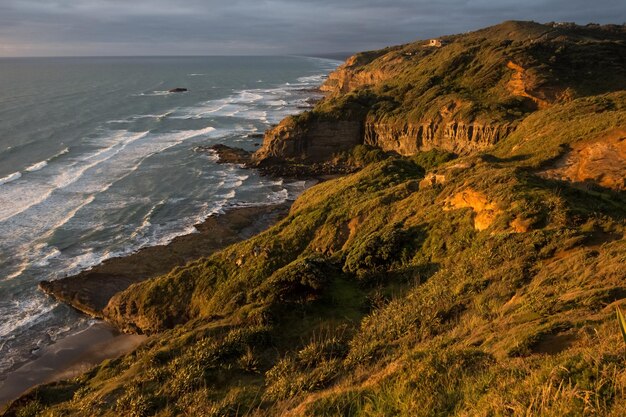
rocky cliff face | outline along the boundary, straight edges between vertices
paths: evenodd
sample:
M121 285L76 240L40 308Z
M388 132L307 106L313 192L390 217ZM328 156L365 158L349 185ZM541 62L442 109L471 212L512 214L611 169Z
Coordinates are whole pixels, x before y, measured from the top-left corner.
M283 159L322 161L361 142L405 155L435 148L466 154L489 148L510 134L517 124L533 112L545 110L556 104L569 102L577 98L622 89L626 82L626 45L623 41L626 27L613 25L604 26L544 25L532 22L504 22L503 24L466 34L443 37L443 47L433 48L425 41L357 54L331 74L321 89L329 94L307 117L289 118L267 134L263 146L255 156L254 160Z
M514 128L511 124L484 124L476 122L452 121L430 121L420 123L405 123L397 125L382 123L368 123L365 128L364 143L370 145L378 147L386 151L393 151L405 156L432 149L441 149L460 154L465 154L482 150L494 145L501 139L507 136Z
M333 94L344 94L361 87L378 84L390 78L394 75L393 62L384 69L362 71L360 65L359 56L352 56L341 66L331 73L320 89L325 92Z
M268 131L265 136L263 146L254 154L254 161L260 163L274 159L305 160L309 162L322 161L337 153L348 150L363 142L363 127L360 121L336 121L310 120L306 122L300 122L292 118L287 118L276 127Z

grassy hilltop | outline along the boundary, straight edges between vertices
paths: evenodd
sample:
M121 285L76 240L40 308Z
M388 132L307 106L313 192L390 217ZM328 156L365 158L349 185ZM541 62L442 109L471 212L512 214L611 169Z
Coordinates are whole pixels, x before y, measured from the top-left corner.
M358 172L314 186L297 199L287 217L266 232L116 294L105 310L110 321L124 329L153 335L135 353L106 362L78 378L38 387L12 404L6 415L201 416L522 416L626 416L626 348L615 319L615 306L626 305L626 94L624 90L626 33L622 26L561 28L555 38L552 25L510 22L480 31L443 38L442 48L424 48L422 42L356 55L325 84L331 95L304 118L387 120L403 123L450 117L472 123L481 118L510 125L510 130L487 146L454 152L444 146L404 155L364 143L333 157L361 168ZM506 62L521 49L516 62L532 74L521 78ZM441 117L442 103L453 98L461 104ZM561 42L568 45L554 61L552 47ZM546 36L535 50L524 42ZM522 78L528 82L522 90L510 89Z

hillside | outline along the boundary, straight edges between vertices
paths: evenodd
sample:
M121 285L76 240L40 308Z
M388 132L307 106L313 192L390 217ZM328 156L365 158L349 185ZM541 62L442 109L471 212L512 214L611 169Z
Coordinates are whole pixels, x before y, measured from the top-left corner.
M324 88L331 94L310 113L288 119L268 134L257 159L263 163L341 159L361 168L358 172L315 185L295 201L287 217L265 232L116 294L105 308L105 317L120 328L152 336L132 354L106 362L77 378L38 387L13 403L5 415L173 416L178 415L227 416L510 416L626 416L626 348L615 319L615 306L626 308L626 90L626 33L623 26L563 27L522 22L507 22L473 33L442 38L443 47L423 48L425 41L356 55L329 78Z
M486 149L511 134L523 119L534 111L579 98L623 89L626 84L626 28L622 26L574 26L512 21L474 32L440 38L441 47L430 46L427 40L352 56L338 71L331 75L322 88L332 95L309 112L287 119L266 135L264 146L257 154L258 161L274 158L316 160L329 158L337 149L344 150L363 143L407 155L435 148L465 154Z

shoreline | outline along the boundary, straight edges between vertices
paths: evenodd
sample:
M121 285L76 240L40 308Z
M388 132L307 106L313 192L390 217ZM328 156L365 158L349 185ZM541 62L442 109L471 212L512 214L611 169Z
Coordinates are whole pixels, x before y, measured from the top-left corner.
M75 377L84 373L108 359L114 359L131 352L147 339L148 336L123 334L112 326L102 321L98 321L87 328L69 335L42 349L40 356L33 360L8 373L7 378L0 382L0 413L12 402L20 397L36 386L61 380Z
M35 354L32 358L9 371L0 382L0 416L14 402L39 386L78 376L97 366L107 359L112 359L131 353L150 336L128 333L106 320L105 308L112 297L132 285L166 273L189 262L212 254L230 245L250 238L271 227L287 216L295 198L291 198L281 203L228 206L195 225L195 231L175 238L166 244L146 247L129 254L108 259L80 273L52 281L42 281L38 283L39 290L80 312L96 319L89 327L65 335ZM307 170L300 166L292 169L253 166L236 161L229 161L221 157L218 163L236 163L257 171L264 175L283 179L306 180L305 190L315 184L342 175L335 173L327 173L322 170ZM301 110L312 108L320 98L310 94ZM307 89L309 93L324 94L318 87Z
M225 209L223 213L211 215L204 221L194 226L197 232L178 236L167 244L147 247L125 256L110 258L91 268L75 275L52 281L41 281L38 287L47 294L89 316L106 320L103 311L111 297L132 285L168 272L175 267L183 265L190 261L209 255L229 245L246 239L266 229L288 213L291 201L276 204L248 206L233 206Z
M283 203L251 206L233 206L225 209L223 213L214 214L195 226L197 232L179 236L167 244L143 248L126 256L111 258L81 273L53 281L40 283L40 289L59 301L99 320L87 328L64 337L47 346L33 359L8 372L5 379L0 382L0 411L36 386L77 376L100 364L104 359L112 359L131 352L147 339L146 335L126 334L105 320L102 311L112 296L134 284L168 272L173 268L198 258L209 255L231 244L244 240L269 228L287 215L293 201L288 200Z

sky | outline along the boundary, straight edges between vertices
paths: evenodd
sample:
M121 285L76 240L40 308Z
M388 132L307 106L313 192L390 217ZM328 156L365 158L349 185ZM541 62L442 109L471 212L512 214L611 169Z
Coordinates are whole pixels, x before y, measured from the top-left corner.
M623 24L626 20L626 0L620 0L304 0L0 0L0 56L96 56L155 55L260 55L307 54L363 51L448 34L460 33L496 24L505 20L564 21Z

